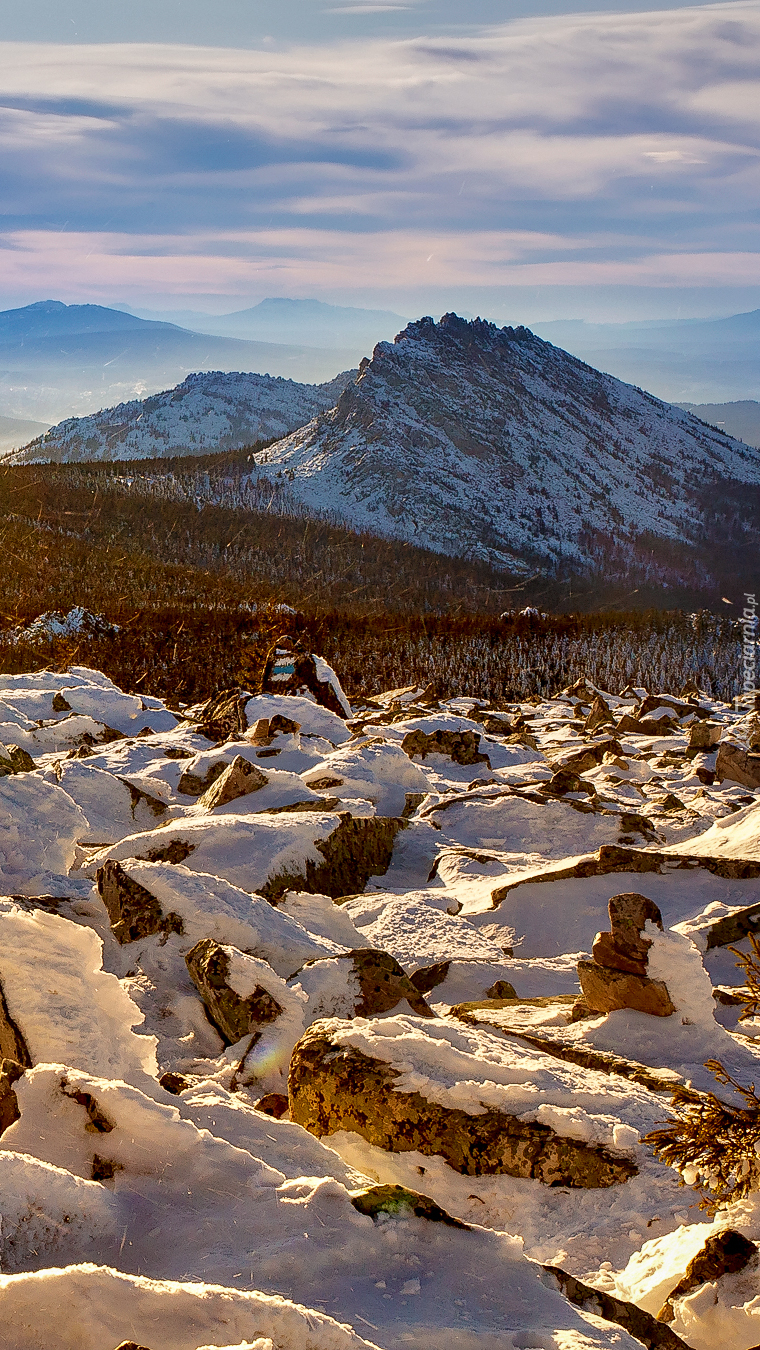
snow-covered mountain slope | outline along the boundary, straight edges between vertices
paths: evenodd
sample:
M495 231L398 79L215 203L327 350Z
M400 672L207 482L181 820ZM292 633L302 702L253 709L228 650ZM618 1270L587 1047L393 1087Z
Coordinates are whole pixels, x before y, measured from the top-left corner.
M498 563L597 564L600 533L626 558L641 532L684 542L704 527L700 496L709 482L721 479L760 484L760 453L707 426L688 413L590 367L523 328L501 328L479 320L470 323L450 313L436 325L431 318L412 323L391 343L380 343L333 410L257 455L257 472L287 474L292 491L309 507L338 511L347 521L376 533L397 535L442 552L482 556Z
M67 419L10 457L11 463L64 462L198 455L234 449L290 432L332 406L356 372L347 372L322 385L310 385L268 375L214 372L191 374L181 385L146 399L127 402L85 417Z

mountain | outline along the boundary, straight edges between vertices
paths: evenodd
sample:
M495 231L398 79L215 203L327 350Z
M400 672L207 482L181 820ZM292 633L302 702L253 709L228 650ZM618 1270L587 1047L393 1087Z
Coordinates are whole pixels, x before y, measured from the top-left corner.
M677 552L705 534L709 514L729 482L760 486L760 454L680 410L596 370L523 328L504 328L451 315L412 323L392 343L381 343L331 411L256 455L257 473L286 475L291 493L311 509L336 512L356 527L403 538L444 553L469 555L510 567L625 569L650 557L645 535Z
M50 423L150 394L180 383L193 370L250 371L311 382L329 380L339 371L357 364L357 352L249 341L198 334L165 322L152 322L131 314L94 305L68 305L55 301L47 301L0 313L0 406L6 414Z
M0 417L0 456L25 445L33 438L42 435L48 428L48 423L8 417Z
M725 431L730 435L756 448L760 448L760 402L752 400L745 400L736 402L699 404L683 403L678 405L693 413L702 420Z
M201 333L276 343L299 344L321 348L357 348L354 364L381 340L391 339L408 320L392 311L342 307L311 299L269 298L252 307L219 316L191 310L158 313L147 310L129 311L149 319L169 321Z
M557 321L533 325L536 332L595 366L673 402L719 402L760 398L760 310L718 319L597 324L578 321Z
M198 455L241 448L260 440L267 440L286 434L332 406L356 372L350 371L319 387L259 374L215 372L189 375L181 385L143 400L133 400L87 417L67 419L8 458L9 463L77 462L98 460L162 458L179 455Z

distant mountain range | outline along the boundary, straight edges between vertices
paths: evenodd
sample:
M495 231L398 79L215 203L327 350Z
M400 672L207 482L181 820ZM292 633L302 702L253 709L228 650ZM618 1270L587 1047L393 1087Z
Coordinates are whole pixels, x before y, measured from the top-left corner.
M538 335L567 350L592 365L675 403L699 403L760 399L760 309L722 319L595 324L578 321L560 321L534 324L533 328Z
M333 409L256 456L257 474L285 477L294 496L313 511L332 510L359 529L398 536L440 552L469 555L514 568L608 567L622 570L654 550L644 537L675 552L704 534L726 484L760 485L760 454L682 411L592 368L524 328L503 328L446 314L437 325L431 318L410 324L392 343L380 343Z
M178 385L191 372L215 370L256 372L308 382L322 382L357 364L364 351L253 341L195 333L169 323L148 321L137 316L96 305L66 305L56 301L44 301L19 309L0 312L0 407L6 415L50 424L75 414L86 414Z
M253 307L218 316L194 310L158 311L124 309L145 319L168 322L201 333L256 341L339 350L356 349L355 365L363 355L369 355L378 341L391 340L409 319L390 311L343 307L311 299L268 298Z
M80 462L194 456L240 448L286 434L334 405L342 391L358 372L350 371L319 387L267 375L213 372L189 375L179 386L141 401L133 400L87 417L67 419L8 457L8 463Z
M751 399L726 403L705 403L701 404L681 403L677 405L692 412L702 420L753 447L760 448L760 402Z

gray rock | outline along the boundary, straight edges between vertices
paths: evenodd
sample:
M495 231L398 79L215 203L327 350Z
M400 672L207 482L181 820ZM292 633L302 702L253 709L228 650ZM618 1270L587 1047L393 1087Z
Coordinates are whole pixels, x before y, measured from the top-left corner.
M640 975L598 965L595 961L580 961L577 966L583 998L589 1009L596 1013L602 1014L621 1009L630 1009L656 1016L666 1017L671 1015L676 1011L664 982Z
M719 746L715 768L715 777L719 783L727 779L753 789L760 787L760 755L745 750L729 741L722 741Z

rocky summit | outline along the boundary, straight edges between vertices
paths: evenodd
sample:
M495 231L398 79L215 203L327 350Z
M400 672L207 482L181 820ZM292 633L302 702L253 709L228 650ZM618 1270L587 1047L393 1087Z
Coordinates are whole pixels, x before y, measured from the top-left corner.
M84 667L0 676L0 1313L7 1350L377 1350L636 1350L744 1350L758 1343L760 1280L760 1104L751 1086L760 1076L760 789L748 769L760 747L760 716L691 691L601 690L582 678L552 699L490 705L468 696L439 701L432 686L398 688L351 706L332 667L282 635L264 660L255 689L238 686L179 712L157 698L125 693L101 672Z
M258 472L285 475L294 494L309 507L340 513L345 520L372 533L395 535L445 553L471 555L512 567L600 565L625 570L636 556L641 532L684 546L704 531L710 510L703 496L706 484L728 481L760 484L758 451L708 426L689 413L591 367L524 328L504 328L447 314L436 324L431 318L409 324L392 343L381 342L331 410L257 455Z

